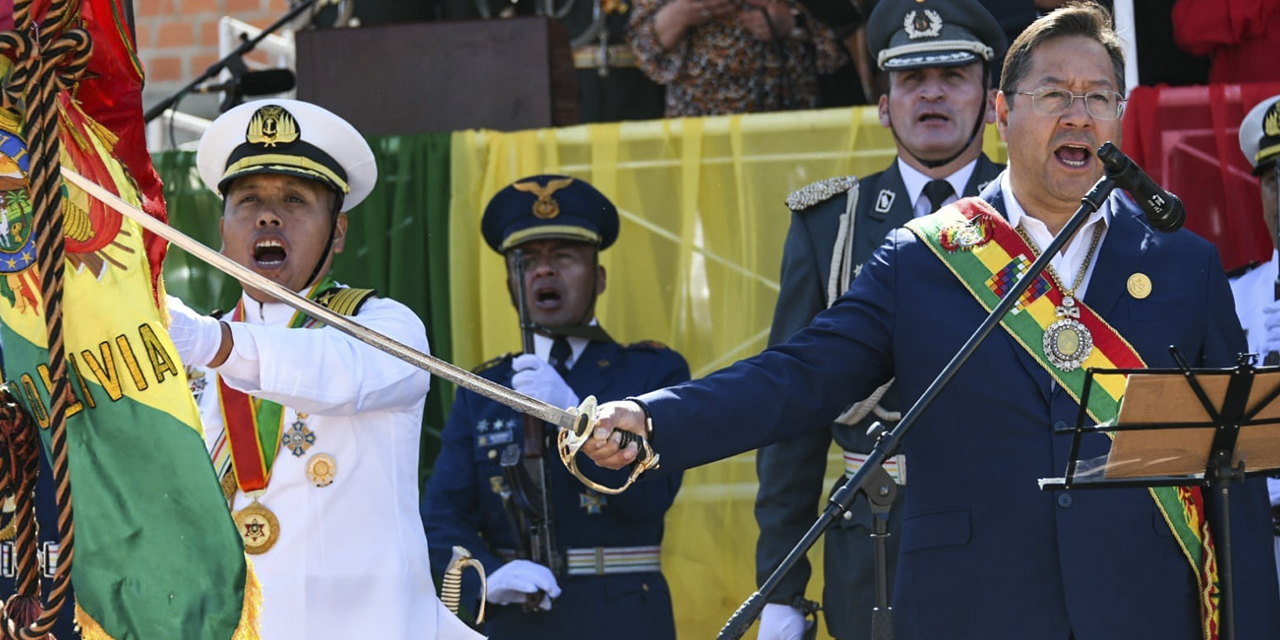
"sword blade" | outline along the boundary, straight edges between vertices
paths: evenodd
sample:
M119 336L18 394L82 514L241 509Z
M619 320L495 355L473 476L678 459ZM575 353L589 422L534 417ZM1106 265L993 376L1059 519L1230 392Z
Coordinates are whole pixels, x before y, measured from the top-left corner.
M368 328L252 271L159 220L132 206L101 186L70 169L62 167L63 177L122 215L240 282L265 293L279 301L371 346L441 378L516 410L570 430L574 429L578 417L577 412L562 409L520 393L435 357L421 352Z

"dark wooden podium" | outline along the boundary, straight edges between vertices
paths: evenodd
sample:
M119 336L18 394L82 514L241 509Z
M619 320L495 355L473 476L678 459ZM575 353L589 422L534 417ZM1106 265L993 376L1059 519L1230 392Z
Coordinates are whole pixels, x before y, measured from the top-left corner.
M568 34L561 25L544 17L413 23L354 28L303 30L296 35L297 98L319 104L348 120L365 135L389 135L485 128L512 130L573 124L577 123L578 97Z

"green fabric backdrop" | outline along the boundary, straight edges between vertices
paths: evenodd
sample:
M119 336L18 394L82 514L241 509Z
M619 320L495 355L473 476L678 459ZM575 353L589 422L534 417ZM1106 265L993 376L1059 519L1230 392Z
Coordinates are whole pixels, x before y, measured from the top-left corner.
M337 257L332 272L335 279L345 285L377 289L380 295L400 301L416 312L426 325L433 355L452 362L452 343L449 308L449 259L450 133L369 138L380 171L377 186L365 201L349 212L349 227L345 251ZM218 227L222 208L221 199L204 187L195 166L195 152L173 151L156 154L153 160L165 184L164 192L171 225L212 247L220 247ZM172 246L164 265L166 290L202 312L231 308L240 293L239 283ZM453 395L453 385L435 378L424 411L420 479L425 480L439 451L440 435Z

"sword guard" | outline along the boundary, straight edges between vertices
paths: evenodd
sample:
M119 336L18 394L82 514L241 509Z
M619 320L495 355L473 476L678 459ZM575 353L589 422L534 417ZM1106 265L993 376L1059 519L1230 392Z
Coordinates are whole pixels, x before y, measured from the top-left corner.
M615 488L606 487L588 478L578 470L576 463L576 455L589 438L594 429L596 418L597 401L594 396L588 396L577 409L577 417L572 430L560 429L557 438L558 452L563 463L571 474L578 478L583 484L596 491L608 495L617 495L624 491L645 471L659 467L659 455L654 452L647 439L629 432L623 432L621 446L625 446L631 442L636 442L638 447L636 460L629 477L621 487Z

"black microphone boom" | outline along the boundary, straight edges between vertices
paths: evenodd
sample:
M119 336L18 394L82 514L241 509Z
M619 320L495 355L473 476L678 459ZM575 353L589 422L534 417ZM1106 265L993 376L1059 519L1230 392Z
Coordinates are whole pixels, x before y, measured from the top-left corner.
M1104 165L1107 176L1115 180L1118 186L1129 192L1143 209L1147 219L1153 228L1166 232L1175 231L1182 227L1185 220L1185 210L1181 201L1177 196L1163 189L1157 184L1117 147L1108 141L1098 149L1097 155Z
M202 94L220 92L235 92L242 96L249 96L268 95L286 92L292 90L296 84L295 74L290 69L270 69L259 71L249 71L224 82L195 88L192 93Z

